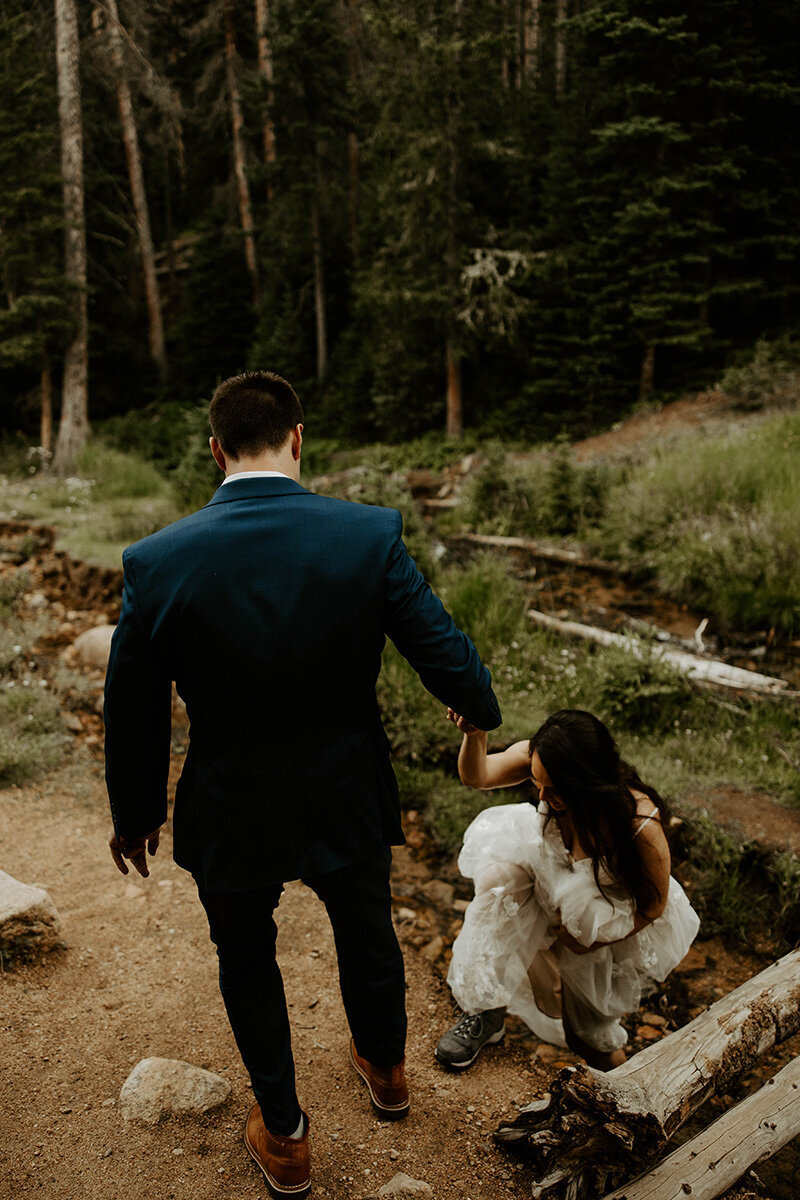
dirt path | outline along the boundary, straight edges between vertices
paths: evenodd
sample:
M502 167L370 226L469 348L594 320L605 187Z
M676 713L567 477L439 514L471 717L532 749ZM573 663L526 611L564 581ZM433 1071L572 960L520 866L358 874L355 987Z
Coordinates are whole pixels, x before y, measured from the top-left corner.
M215 958L191 878L171 862L169 837L147 882L120 877L106 853L107 821L99 764L82 748L70 766L38 786L0 793L0 862L15 877L47 886L60 912L68 948L38 964L7 969L1 981L0 1052L4 1065L0 1085L0 1198L7 1200L34 1193L55 1200L130 1200L146 1192L154 1200L265 1197L263 1179L240 1145L243 1122L252 1100L217 991ZM356 1199L370 1194L400 1170L431 1185L438 1200L489 1200L530 1195L523 1171L488 1141L497 1118L544 1087L546 1068L531 1068L529 1050L512 1044L464 1076L448 1076L433 1061L431 1048L451 1019L451 1001L440 977L422 955L407 948L410 1029L409 1056L413 1109L406 1123L386 1125L374 1119L359 1081L346 1062L347 1032L338 991L332 940L323 908L309 889L290 884L279 909L279 953L291 1009L300 1094L312 1120L315 1195ZM206 1117L145 1128L124 1125L116 1107L119 1090L132 1065L148 1055L181 1058L217 1072L230 1081L233 1093L224 1108Z
M106 853L108 823L98 748L79 743L70 762L37 785L0 792L0 864L17 878L46 885L60 911L67 948L36 964L14 966L0 977L0 1200L35 1194L54 1200L134 1200L145 1192L155 1200L255 1200L267 1196L262 1179L241 1146L241 1129L252 1098L217 991L215 958L191 878L172 863L167 836L148 882L119 876ZM493 1146L490 1136L499 1118L542 1092L565 1055L513 1027L503 1046L487 1054L465 1075L446 1074L433 1061L431 1049L453 1014L442 972L409 943L426 943L435 929L418 890L432 879L424 858L409 846L396 854L395 887L407 965L410 1030L408 1054L413 1107L407 1122L387 1126L373 1118L361 1086L345 1060L347 1033L337 985L332 939L322 906L303 885L290 884L279 909L279 954L290 1004L301 1100L312 1117L314 1194L338 1200L362 1200L400 1170L431 1185L435 1200L497 1200L530 1196L529 1170ZM184 1059L222 1074L233 1086L229 1101L213 1115L147 1127L124 1124L116 1106L121 1085L135 1063L149 1054ZM711 942L695 946L670 983L682 1021L764 965ZM781 1181L797 1162L785 1156L772 1170L772 1200L788 1200L793 1193ZM757 1074L772 1073L793 1052L788 1044L763 1062ZM417 895L417 923L403 916L400 906ZM712 1119L733 1096L706 1105L704 1121ZM439 926L453 918L442 910Z

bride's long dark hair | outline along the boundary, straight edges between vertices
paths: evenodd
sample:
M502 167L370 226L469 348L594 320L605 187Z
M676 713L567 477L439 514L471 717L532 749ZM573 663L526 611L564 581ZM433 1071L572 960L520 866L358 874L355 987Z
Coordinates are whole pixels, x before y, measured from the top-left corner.
M646 794L659 810L665 831L669 824L669 806L652 787L643 783L634 767L622 760L611 733L597 717L584 710L568 709L551 714L530 740L530 753L537 753L552 782L554 790L567 806L579 842L590 856L596 882L602 891L599 874L601 864L630 892L639 910L645 910L658 899L657 890L644 867L634 836L636 804L632 789Z

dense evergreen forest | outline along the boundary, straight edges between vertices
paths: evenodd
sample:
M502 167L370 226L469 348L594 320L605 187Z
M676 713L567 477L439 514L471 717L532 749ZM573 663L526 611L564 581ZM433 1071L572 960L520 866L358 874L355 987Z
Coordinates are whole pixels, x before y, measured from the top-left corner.
M68 467L91 422L157 402L192 405L209 396L217 380L246 367L270 366L296 382L317 431L361 440L467 427L528 438L610 420L636 402L711 383L730 359L760 338L788 336L798 317L800 5L790 0L298 0L3 0L0 21L0 426L49 443L62 408L61 467Z

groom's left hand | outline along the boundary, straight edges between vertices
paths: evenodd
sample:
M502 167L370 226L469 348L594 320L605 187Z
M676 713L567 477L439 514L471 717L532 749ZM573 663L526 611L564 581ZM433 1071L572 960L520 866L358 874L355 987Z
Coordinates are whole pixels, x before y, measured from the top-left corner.
M147 852L152 856L156 854L160 839L160 828L140 838L123 838L113 834L109 840L109 846L114 863L123 875L129 874L129 868L124 860L128 859L142 877L146 878L150 874L147 862Z

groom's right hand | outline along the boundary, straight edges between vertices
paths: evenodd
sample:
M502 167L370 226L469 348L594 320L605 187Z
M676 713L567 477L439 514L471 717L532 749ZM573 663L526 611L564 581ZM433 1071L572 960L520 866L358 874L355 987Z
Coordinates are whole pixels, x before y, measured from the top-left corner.
M149 868L147 862L147 852L152 856L156 854L160 839L160 827L149 834L139 838L128 838L118 837L114 832L109 840L109 846L114 863L123 875L130 873L125 861L126 857L134 866L138 873L145 878L149 876Z

